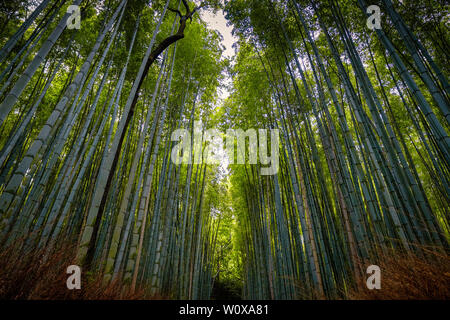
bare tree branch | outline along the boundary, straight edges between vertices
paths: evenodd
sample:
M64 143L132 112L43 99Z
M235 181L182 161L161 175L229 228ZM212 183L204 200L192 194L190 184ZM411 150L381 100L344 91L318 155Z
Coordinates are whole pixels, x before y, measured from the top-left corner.
M206 1L204 2L203 2L198 6L193 9L187 16L187 18L189 18L192 22L192 17L195 13L196 12L207 5Z
M175 9L169 8L168 9L168 10L174 12L178 15L179 15L181 19L182 15L180 11Z

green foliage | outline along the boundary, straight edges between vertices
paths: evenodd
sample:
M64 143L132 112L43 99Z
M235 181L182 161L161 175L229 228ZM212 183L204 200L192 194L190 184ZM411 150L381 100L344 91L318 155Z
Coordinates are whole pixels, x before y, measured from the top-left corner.
M364 273L359 262L370 262L384 250L421 255L423 246L441 252L448 250L450 153L449 146L449 30L445 24L449 6L442 1L381 1L383 30L371 31L366 26L365 1L230 0L226 1L128 0L122 12L122 0L83 1L81 30L65 30L49 42L70 3L52 0L22 34L16 33L37 3L18 0L0 5L0 48L14 35L20 35L9 53L5 49L0 68L0 113L5 115L0 124L0 248L23 238L27 247L53 250L53 241L68 240L89 248L88 277L105 270L105 282L120 277L127 286L148 285L152 294L191 299L238 297L254 299L342 298ZM260 176L260 165L190 163L180 165L173 163L171 132L184 128L191 132L194 121L201 120L206 128L231 129L278 129L280 133L279 170L275 176ZM231 59L224 58L221 34L209 29L198 13L183 21L194 8L216 12L222 8L237 37L237 55ZM176 39L147 65L141 83L138 74L154 34L153 50L170 39ZM231 95L222 101L218 90L227 89ZM36 55L46 45L51 49L42 58ZM172 37L185 21L184 35ZM228 77L233 83L225 88Z

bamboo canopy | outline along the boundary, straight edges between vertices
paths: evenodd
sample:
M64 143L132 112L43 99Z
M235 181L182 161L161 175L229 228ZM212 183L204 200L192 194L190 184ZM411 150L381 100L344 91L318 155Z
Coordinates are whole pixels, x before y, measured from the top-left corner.
M344 1L260 0L200 1L172 0L144 1L129 0L83 1L42 0L37 6L26 0L14 0L26 9L3 9L0 13L5 19L0 30L0 249L16 246L21 255L43 249L48 257L67 243L73 244L76 262L89 272L100 273L105 283L118 281L132 291L145 286L151 294L178 299L208 299L215 296L219 287L229 285L244 299L344 299L349 291L365 282L366 267L385 254L416 256L431 263L430 252L445 256L449 254L450 181L450 140L449 31L444 22L446 12L439 3L419 5L392 0L381 0L381 28L371 30L366 23L372 16L365 0ZM270 148L265 153L278 152L279 160L276 172L265 176L264 153L259 149L256 163L238 163L222 154L219 163L210 161L208 128L217 128L225 140L227 129L255 130L259 142L266 139ZM204 12L222 10L236 37L234 57L223 55L222 36L204 21ZM69 4L81 8L81 29L67 28L71 16ZM251 152L236 143L237 157L249 161ZM173 136L184 129L184 148Z

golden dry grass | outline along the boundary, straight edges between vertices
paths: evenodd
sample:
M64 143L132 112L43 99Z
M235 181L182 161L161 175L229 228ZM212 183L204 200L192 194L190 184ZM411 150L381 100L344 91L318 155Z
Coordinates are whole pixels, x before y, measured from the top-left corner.
M445 300L450 299L450 257L444 253L439 253L426 248L422 248L424 255L409 254L399 253L389 250L379 254L379 258L376 263L381 269L381 289L376 289L368 290L364 281L346 295L348 299L369 300ZM367 265L362 269L367 268Z
M82 273L82 284L80 290L69 290L66 285L67 278L71 275L66 273L67 267L75 262L75 245L63 245L48 254L43 249L37 250L29 250L26 254L21 251L21 244L16 243L0 252L0 299L9 300L129 300L152 299L162 299L162 297L150 296L145 288L137 288L133 294L128 286L116 281L105 284L101 273Z

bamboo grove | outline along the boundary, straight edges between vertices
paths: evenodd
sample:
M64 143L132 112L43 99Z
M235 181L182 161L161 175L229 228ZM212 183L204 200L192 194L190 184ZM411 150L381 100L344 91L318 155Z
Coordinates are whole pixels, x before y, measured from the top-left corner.
M141 0L50 0L36 1L16 0L20 17L0 24L0 250L15 245L22 255L41 248L50 254L68 243L74 244L77 262L87 271L101 273L105 283L118 281L131 288L146 287L152 294L178 299L209 299L220 281L238 282L244 299L343 298L347 291L365 281L365 268L385 252L412 254L428 259L427 251L449 254L450 100L448 48L449 30L444 21L446 5L427 1L422 6L406 1L378 0L382 15L381 28L372 30L367 27L369 1L237 0L221 1ZM208 164L205 158L206 140L188 156L187 163L176 164L174 158L185 154L175 154L172 132L185 127L193 138L198 120L206 128L276 129L280 130L279 169L275 175L260 175L261 164L232 164L224 172L222 164ZM238 38L235 59L224 58L220 34L208 28L200 16L201 11L223 9ZM71 19L70 4L81 7L80 29L67 28ZM219 96L226 73L231 77L230 96L222 100Z
M366 268L382 252L389 249L421 256L428 250L448 253L449 218L449 145L448 128L449 102L448 69L441 70L429 51L409 28L390 0L381 1L383 16L382 28L371 31L366 25L366 1L235 1L226 4L227 16L234 24L241 39L235 70L234 92L227 105L230 114L236 113L237 126L280 128L280 169L277 175L265 177L258 174L257 166L235 168L234 184L238 186L235 195L239 208L240 249L244 257L244 297L255 299L337 298L346 296L346 292L353 284L365 279ZM448 28L445 33L442 65L448 58ZM248 84L255 78L261 79L259 83Z

